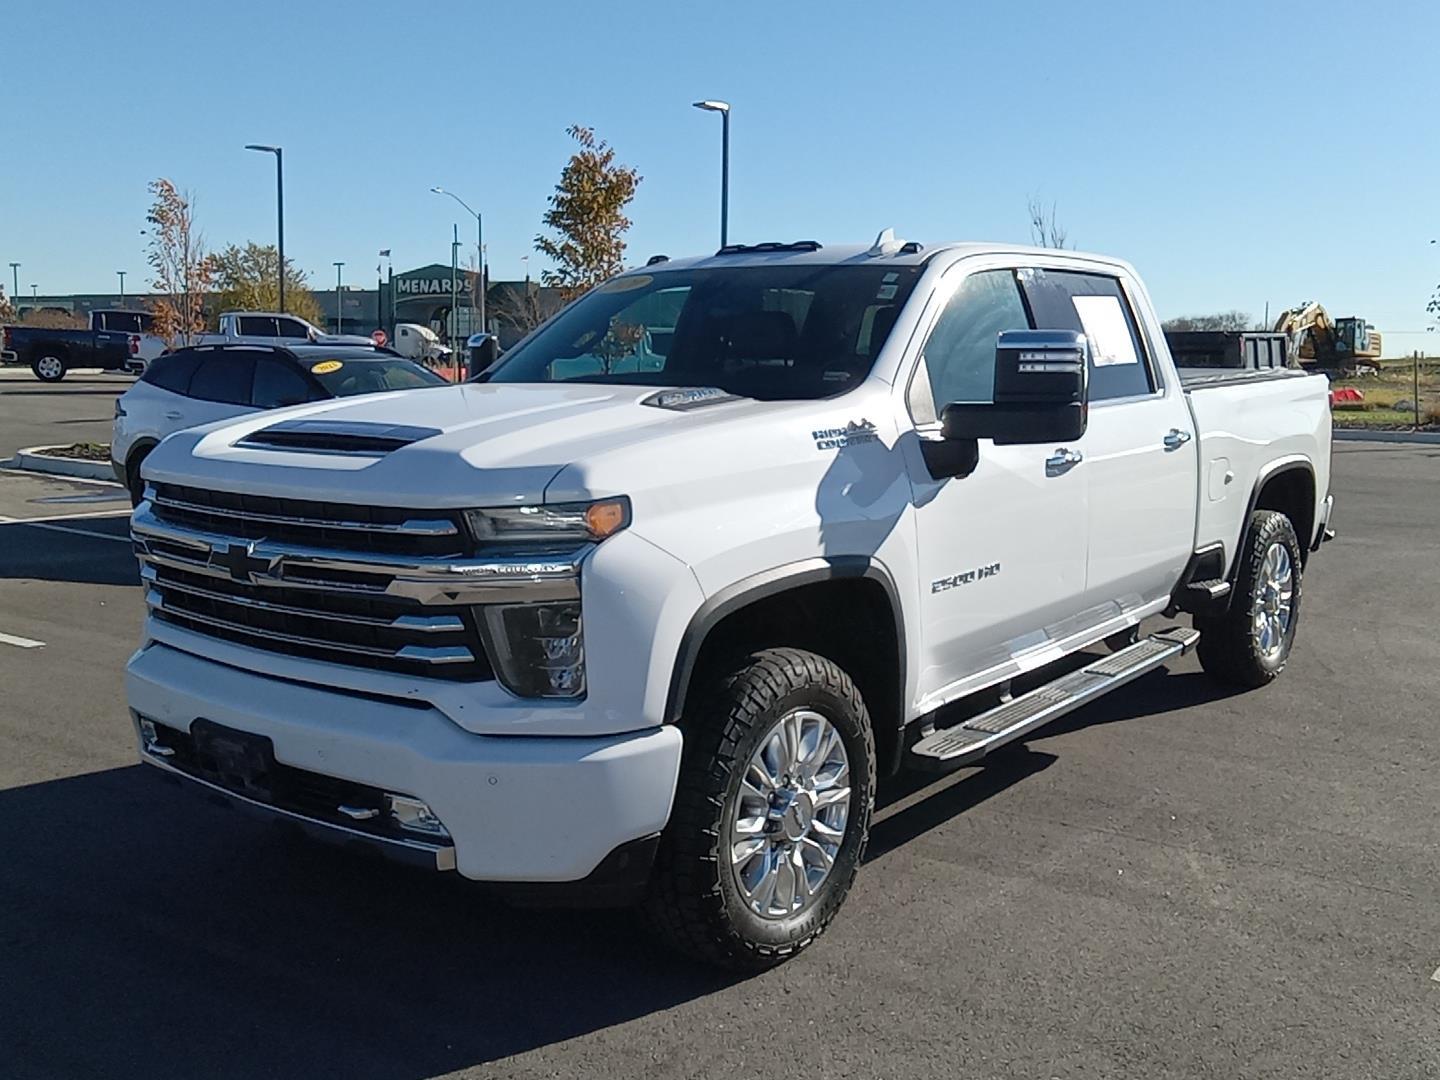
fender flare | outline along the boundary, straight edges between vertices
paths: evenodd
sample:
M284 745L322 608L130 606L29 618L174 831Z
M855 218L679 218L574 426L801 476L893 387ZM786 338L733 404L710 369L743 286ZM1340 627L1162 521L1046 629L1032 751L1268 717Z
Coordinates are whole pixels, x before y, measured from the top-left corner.
M665 723L678 723L699 655L710 632L726 618L751 604L797 587L838 579L866 579L878 582L885 591L895 622L899 669L899 701L894 703L899 727L903 729L905 722L904 700L908 669L906 634L900 596L893 577L884 565L869 556L835 556L815 558L782 565L739 580L719 590L704 601L691 618L682 636L673 667L663 718Z
M1316 490L1314 465L1310 458L1303 454L1291 454L1276 459L1261 468L1253 485L1241 523L1241 534L1236 538L1234 550L1237 555L1231 562L1226 578L1233 585L1237 577L1240 560L1238 554L1243 546L1250 519L1256 508L1262 491L1270 481L1284 474L1295 472L1302 472L1310 479L1312 492L1312 529L1317 524L1320 495ZM1314 535L1300 538L1302 550L1308 551Z

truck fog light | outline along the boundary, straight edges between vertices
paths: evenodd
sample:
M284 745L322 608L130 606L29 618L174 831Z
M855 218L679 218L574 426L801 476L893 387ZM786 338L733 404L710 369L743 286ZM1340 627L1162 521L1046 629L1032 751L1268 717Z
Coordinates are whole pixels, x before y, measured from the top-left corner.
M425 802L406 795L386 793L385 797L390 813L402 829L434 836L449 837L448 831Z
M141 717L139 721L139 726L143 751L150 755L165 758L173 756L174 752L173 748L163 745L160 741L156 726L150 719Z
M521 697L581 697L585 691L585 660L579 601L545 604L495 605L482 608L488 648L497 677L508 690Z

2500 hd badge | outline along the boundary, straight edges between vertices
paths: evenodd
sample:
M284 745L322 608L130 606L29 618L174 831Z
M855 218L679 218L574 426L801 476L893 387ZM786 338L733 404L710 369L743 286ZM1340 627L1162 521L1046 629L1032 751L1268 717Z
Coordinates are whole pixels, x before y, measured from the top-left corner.
M1001 565L998 561L991 564L971 570L938 579L932 582L932 594L941 592L979 580L998 575Z

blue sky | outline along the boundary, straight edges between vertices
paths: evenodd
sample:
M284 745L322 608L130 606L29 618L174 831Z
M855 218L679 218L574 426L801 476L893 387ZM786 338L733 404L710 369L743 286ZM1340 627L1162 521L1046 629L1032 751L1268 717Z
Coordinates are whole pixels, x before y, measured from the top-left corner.
M347 281L371 281L379 248L393 248L396 269L447 260L451 222L473 243L473 227L429 187L447 186L484 211L492 276L518 277L570 144L563 129L574 121L594 126L645 178L631 211L630 259L711 249L717 238L719 120L688 105L710 95L732 101L731 240L868 241L885 225L912 239L1027 239L1026 197L1053 201L1076 246L1129 258L1146 277L1162 316L1238 308L1257 315L1316 297L1338 314L1363 314L1391 333L1425 327L1424 306L1440 271L1440 153L1434 129L1440 6L1434 3L1112 2L723 3L305 3L148 0L139 6L51 0L7 9L0 52L0 265L19 260L22 293L111 290L122 268L132 290L146 281L141 235L148 180L164 174L195 195L197 216L210 245L274 238L272 161L240 149L248 141L283 144L286 155L287 250L322 288L334 283L333 260L345 260ZM1422 336L1393 337L1387 353L1426 343Z

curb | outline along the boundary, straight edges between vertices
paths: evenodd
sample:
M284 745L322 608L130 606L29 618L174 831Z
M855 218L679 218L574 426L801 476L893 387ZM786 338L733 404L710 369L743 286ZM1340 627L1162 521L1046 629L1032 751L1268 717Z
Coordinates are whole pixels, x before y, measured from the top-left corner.
M1389 443L1440 444L1440 432L1413 432L1338 428L1334 428L1332 437L1337 441L1383 442Z
M11 467L34 472L93 480L102 480L116 483L115 473L108 461L103 462L48 456L38 452L57 447L36 446L20 450L9 463Z

